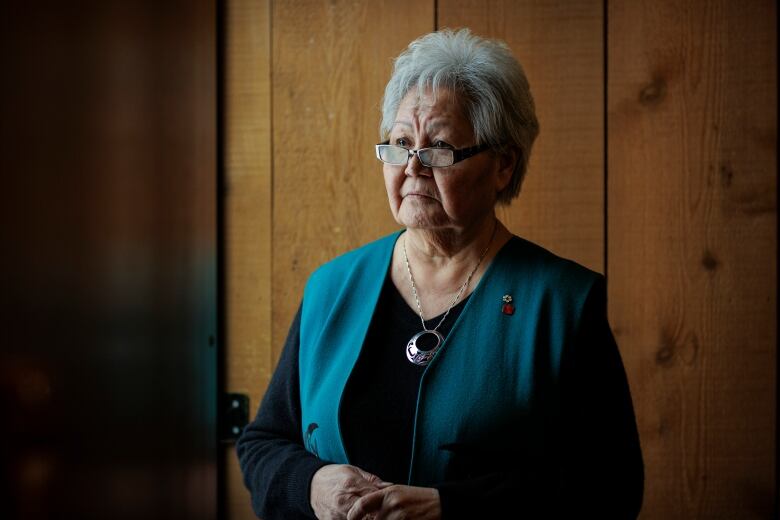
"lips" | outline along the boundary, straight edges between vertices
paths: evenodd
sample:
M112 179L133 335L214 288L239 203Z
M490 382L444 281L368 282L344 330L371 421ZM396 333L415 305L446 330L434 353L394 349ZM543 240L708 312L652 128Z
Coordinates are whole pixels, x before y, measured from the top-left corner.
M399 187L400 194L402 199L407 197L416 198L420 197L440 202L438 192L432 182L425 182L427 179L415 178L408 178L405 183Z
M401 195L403 199L410 196L415 197L420 197L429 198L437 201L439 200L436 195L426 191L418 190L413 190Z
M433 200L438 202L437 198L429 194L420 193L416 192L412 192L403 196L403 198L409 198L407 197L416 198L423 198Z

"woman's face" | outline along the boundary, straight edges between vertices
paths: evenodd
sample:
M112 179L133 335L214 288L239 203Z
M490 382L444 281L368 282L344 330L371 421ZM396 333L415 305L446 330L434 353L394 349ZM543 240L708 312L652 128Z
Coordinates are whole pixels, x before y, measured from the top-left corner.
M383 165L383 172L391 210L396 221L404 227L432 230L441 229L462 230L481 223L482 219L493 212L498 192L506 186L511 176L513 164L506 158L501 158L488 150L445 168L428 168L423 166L416 155L410 158L406 166ZM439 90L435 98L430 90L419 100L416 89L412 89L401 102L389 136L390 143L412 149L442 146L459 149L477 145L471 125L466 118L456 96L445 90Z

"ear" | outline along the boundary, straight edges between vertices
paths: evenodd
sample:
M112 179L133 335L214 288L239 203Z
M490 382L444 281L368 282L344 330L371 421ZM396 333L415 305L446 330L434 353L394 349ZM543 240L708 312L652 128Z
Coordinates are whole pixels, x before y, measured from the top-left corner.
M497 155L496 190L497 193L504 189L509 183L512 177L517 162L520 158L519 151L515 148L511 148L505 152Z

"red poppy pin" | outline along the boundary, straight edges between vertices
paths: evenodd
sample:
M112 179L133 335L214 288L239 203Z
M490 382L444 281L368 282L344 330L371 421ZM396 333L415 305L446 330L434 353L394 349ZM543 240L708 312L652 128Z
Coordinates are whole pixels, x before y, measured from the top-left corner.
M507 294L503 296L502 300L503 300L502 310L503 314L510 316L514 314L515 310L515 306L512 304L513 300L512 296Z

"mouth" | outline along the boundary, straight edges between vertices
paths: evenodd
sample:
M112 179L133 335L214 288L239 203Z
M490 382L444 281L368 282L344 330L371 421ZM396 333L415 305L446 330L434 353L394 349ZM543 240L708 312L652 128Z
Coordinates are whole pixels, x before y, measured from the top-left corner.
M417 198L426 198L438 201L438 199L432 195L426 193L418 192L411 192L406 194L401 198L406 198L410 197Z

